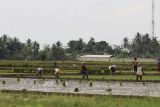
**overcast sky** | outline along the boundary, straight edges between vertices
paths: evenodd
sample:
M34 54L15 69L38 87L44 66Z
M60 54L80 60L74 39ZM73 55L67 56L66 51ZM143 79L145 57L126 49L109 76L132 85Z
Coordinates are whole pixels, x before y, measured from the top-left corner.
M0 0L0 35L7 34L12 37L18 37L23 43L29 38L38 41L42 46L45 44L51 44L59 40L65 45L69 40L76 40L81 37L87 42L91 37L95 37L96 41L104 40L112 44L122 44L122 39L126 36L130 38L133 38L137 32L144 33L151 33L151 0ZM160 0L156 0L156 20L158 24L159 23L157 19L160 17L157 13L160 13L157 4L160 8ZM158 30L160 27L157 23L156 27L156 37L160 33Z

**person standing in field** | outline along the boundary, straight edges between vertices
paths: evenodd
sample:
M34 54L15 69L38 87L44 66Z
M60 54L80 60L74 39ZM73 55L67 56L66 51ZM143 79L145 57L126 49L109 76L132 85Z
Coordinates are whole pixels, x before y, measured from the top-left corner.
M158 61L157 64L157 69L159 73L160 71L160 58L158 58L157 61Z
M81 66L81 71L83 80L85 77L88 79L88 73L87 68L85 63L83 62Z
M138 63L136 75L136 80L139 80L139 77L141 81L142 79L143 71L141 66L140 63Z
M134 68L133 67L135 73L136 71L137 73L138 62L136 57L135 57L133 62Z

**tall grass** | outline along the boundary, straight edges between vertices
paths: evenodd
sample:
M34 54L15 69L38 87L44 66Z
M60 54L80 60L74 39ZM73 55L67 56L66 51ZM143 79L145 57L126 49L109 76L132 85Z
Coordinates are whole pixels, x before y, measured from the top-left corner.
M27 93L0 93L0 107L159 107L160 103L160 99L158 98L137 98L121 97L103 96L95 96L91 97L79 96L66 96L48 95L41 94Z

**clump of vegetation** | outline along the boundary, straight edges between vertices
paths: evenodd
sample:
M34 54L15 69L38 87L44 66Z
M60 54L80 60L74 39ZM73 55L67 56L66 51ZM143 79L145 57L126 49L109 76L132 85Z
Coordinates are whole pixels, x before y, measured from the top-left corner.
M17 75L17 81L20 81L20 77L21 76Z
M62 84L65 88L66 86L66 82L64 80Z
M113 89L109 88L105 90L111 92L112 90Z
M79 92L79 90L80 89L76 88L75 87L74 92Z
M58 82L60 81L56 80L56 84L60 83Z
M103 80L105 80L104 76L102 79Z
M34 80L33 83L34 84L36 85L36 80Z
M20 81L20 78L17 78L17 81Z
M108 89L110 86L110 81L107 81Z
M2 84L6 84L5 79L4 81L3 79Z
M120 82L120 86L123 86L122 82Z
M17 81L20 81L20 78L17 78Z
M18 74L17 73L16 78L20 78L20 75Z
M41 78L44 80L45 80L45 77Z
M22 89L22 92L26 92L28 90L26 89Z
M61 79L60 82L64 82L65 81Z
M147 83L143 82L143 86L145 86L145 84Z
M89 86L92 87L93 85L92 81L91 83L90 81Z

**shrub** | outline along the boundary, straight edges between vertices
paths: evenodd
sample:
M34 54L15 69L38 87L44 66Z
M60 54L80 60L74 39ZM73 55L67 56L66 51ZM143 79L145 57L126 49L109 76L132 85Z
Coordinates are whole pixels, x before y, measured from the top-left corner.
M80 89L76 88L75 87L74 92L79 92L79 90Z
M89 85L91 88L93 84L91 81Z

